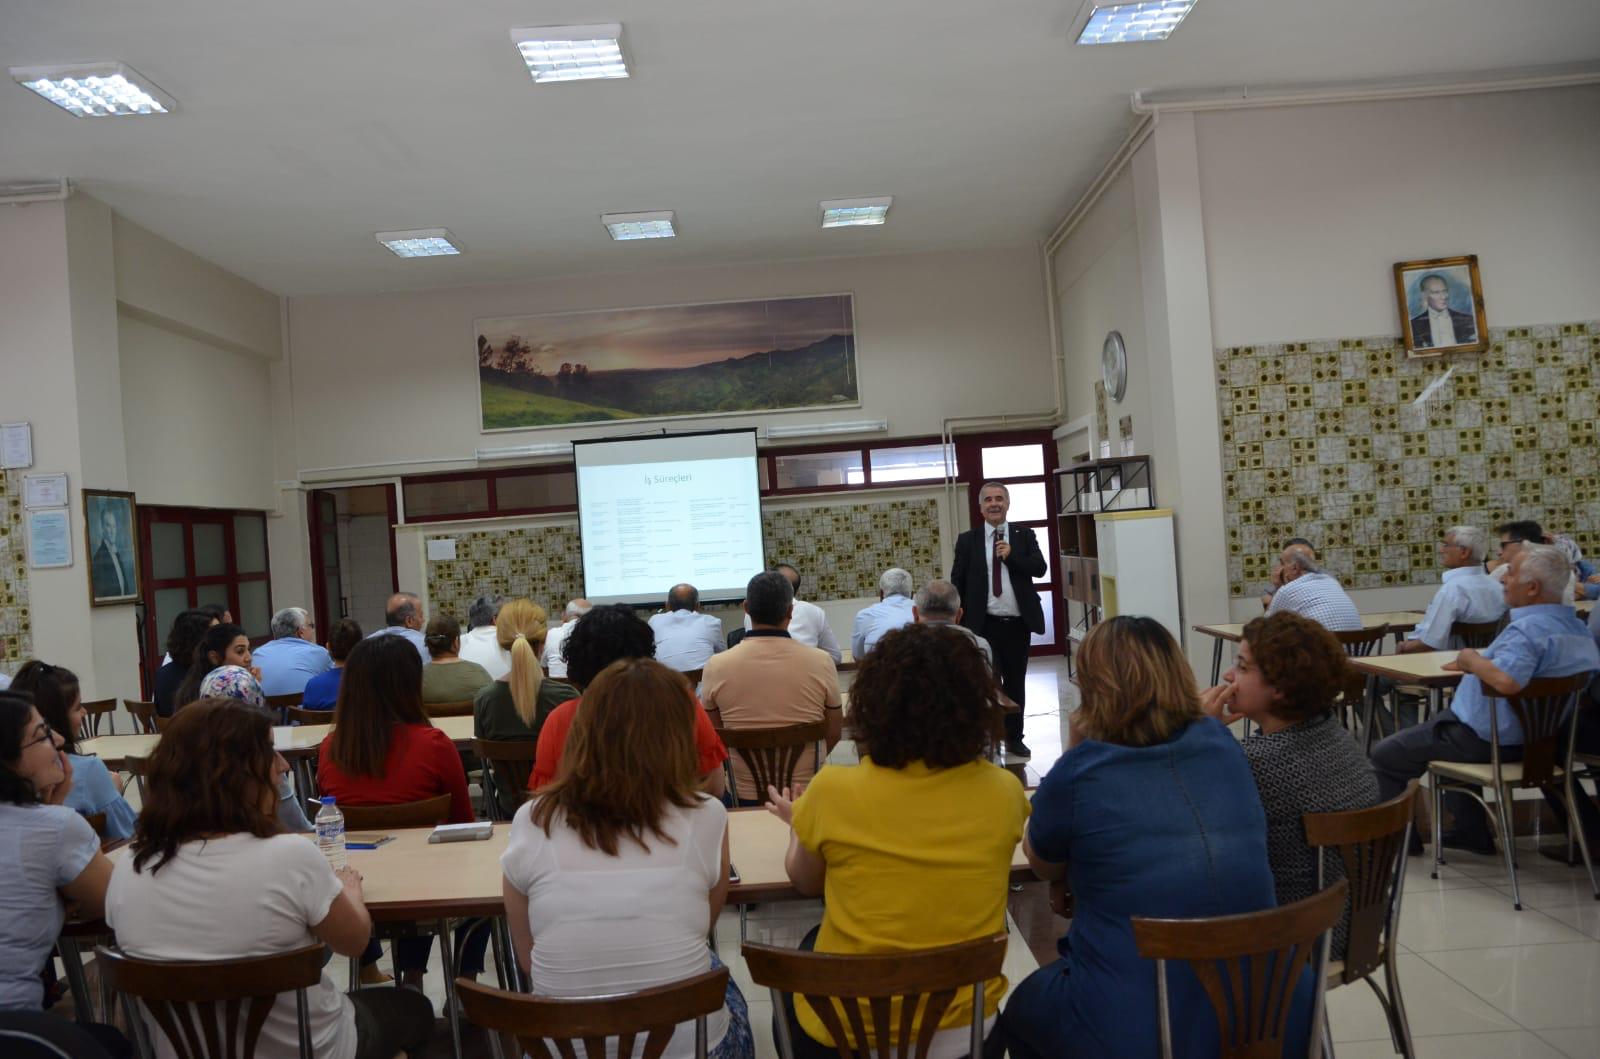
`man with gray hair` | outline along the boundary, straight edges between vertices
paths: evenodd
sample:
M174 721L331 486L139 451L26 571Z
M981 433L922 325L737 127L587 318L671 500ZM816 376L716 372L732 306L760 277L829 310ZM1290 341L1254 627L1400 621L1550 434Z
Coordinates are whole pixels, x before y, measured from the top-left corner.
M1422 621L1399 646L1400 653L1407 653L1462 648L1459 638L1451 636L1451 627L1455 622L1482 623L1498 621L1506 609L1502 585L1484 572L1483 563L1490 537L1483 529L1471 526L1456 526L1445 531L1438 546L1441 564L1444 568L1441 587L1430 603Z
M578 619L591 611L592 605L587 599L579 597L568 601L563 613L563 624L548 630L543 656L541 660L550 678L566 679L568 674L567 665L562 653L565 638L573 629Z
M895 567L884 571L879 582L879 602L858 612L853 624L852 639L853 656L858 661L873 649L884 634L914 622L912 595L914 584L910 573L902 568Z
M503 596L486 594L476 597L468 611L468 631L461 636L458 657L463 661L475 662L487 672L492 680L501 680L511 669L510 651L500 645L495 624L499 611L506 601Z
M425 666L431 663L431 655L425 645L423 631L427 623L427 616L418 595L408 592L398 592L391 596L386 603L385 614L386 627L369 634L367 638L389 635L395 635L407 640L415 647Z
M302 694L309 679L332 668L332 661L326 649L316 643L316 627L305 609L289 606L278 611L272 616L270 628L272 640L252 652L253 665L259 670L262 693L267 696Z
M1266 611L1267 615L1283 612L1296 613L1321 624L1330 631L1358 631L1364 627L1358 610L1337 579L1326 573L1307 550L1291 545L1280 554L1283 584L1274 595Z
M913 616L917 623L950 627L960 632L970 639L979 650L992 671L993 667L992 650L987 640L960 624L963 611L959 592L951 582L936 579L929 582L917 591L913 599Z
M725 649L725 640L721 620L700 610L698 590L692 584L682 583L670 588L662 611L651 616L648 622L654 634L656 660L682 673L702 669L713 655Z
M1491 737L1497 734L1502 761L1520 761L1525 735L1515 712L1502 703L1494 712L1495 732L1491 732L1489 699L1518 693L1534 679L1575 675L1600 669L1600 649L1572 608L1561 602L1571 565L1559 549L1546 545L1524 544L1511 559L1504 590L1511 621L1484 651L1465 649L1443 668L1464 673L1449 707L1426 723L1409 727L1381 741L1372 751L1373 767L1383 801L1400 795L1408 781L1425 774L1430 759L1480 763L1491 761ZM1445 836L1445 845L1493 855L1494 848L1483 812L1463 795L1449 797L1456 827ZM1413 851L1420 851L1420 842L1413 842Z

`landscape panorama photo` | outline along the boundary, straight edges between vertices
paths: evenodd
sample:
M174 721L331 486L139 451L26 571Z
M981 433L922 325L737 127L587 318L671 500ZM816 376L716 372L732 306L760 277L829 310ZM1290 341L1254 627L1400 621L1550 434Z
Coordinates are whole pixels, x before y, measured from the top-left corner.
M489 431L636 419L859 405L851 294L832 295L483 319L476 322L482 430Z

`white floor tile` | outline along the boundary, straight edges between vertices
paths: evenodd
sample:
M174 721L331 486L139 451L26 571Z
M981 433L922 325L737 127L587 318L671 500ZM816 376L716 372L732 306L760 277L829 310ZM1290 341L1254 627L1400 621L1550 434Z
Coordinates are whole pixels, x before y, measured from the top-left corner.
M1592 938L1600 939L1600 903L1590 900L1583 903L1562 907L1553 907L1542 911L1549 917L1580 931ZM1600 1048L1594 1053L1600 1056Z
M1536 876L1531 880L1518 871L1518 887L1521 900L1524 906L1547 911L1558 908L1599 904L1589 883L1587 873L1580 870L1561 877ZM1509 879L1494 881L1494 888L1509 896L1512 891Z
M1413 1040L1418 1059L1562 1059L1564 1054L1528 1030L1467 1035L1454 1035L1419 1038L1414 1035ZM1397 1054L1388 1040L1355 1042L1336 1045L1337 1059L1394 1059Z
M1401 955L1397 961L1401 990L1414 1037L1431 1034L1509 1030L1518 1028L1514 1021L1484 1002L1470 991L1417 956ZM1366 984L1359 983L1333 989L1327 995L1326 1005L1335 1042L1379 1040L1387 1043L1390 1039L1387 1023L1377 999ZM1345 1050L1341 1047L1337 1050L1342 1058Z
M1540 1030L1539 1035L1570 1059L1591 1059L1600 1054L1600 1027L1585 1027L1579 1028Z
M1455 949L1471 949L1588 940L1585 935L1533 909L1514 910L1509 896L1491 887L1482 887L1430 893L1407 893L1402 907L1399 940L1411 950L1421 953Z
M1573 944L1524 945L1513 947L1426 953L1423 958L1525 1027L1533 1029L1600 1026L1600 1009L1594 1002L1600 994L1600 942L1587 940Z
M1408 860L1405 888L1405 895L1489 886L1489 880L1466 873L1450 865L1442 866L1439 870L1439 879L1432 878L1432 862L1423 858L1413 858Z

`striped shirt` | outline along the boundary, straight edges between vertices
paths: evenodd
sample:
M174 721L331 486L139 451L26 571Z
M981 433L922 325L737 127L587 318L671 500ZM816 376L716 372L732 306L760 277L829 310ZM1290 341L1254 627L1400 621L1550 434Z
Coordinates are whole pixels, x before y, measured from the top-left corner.
M1325 573L1307 572L1284 585L1275 593L1266 614L1270 615L1281 612L1295 613L1319 623L1330 631L1357 631L1363 629L1363 622L1355 605L1336 579Z

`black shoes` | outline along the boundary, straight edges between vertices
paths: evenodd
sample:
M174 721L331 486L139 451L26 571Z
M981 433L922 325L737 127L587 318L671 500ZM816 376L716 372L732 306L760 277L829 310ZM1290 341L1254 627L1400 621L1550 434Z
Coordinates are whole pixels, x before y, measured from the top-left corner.
M1022 740L1019 738L1014 740L1006 739L1004 748L1007 755L1013 757L1027 759L1031 759L1031 751Z

